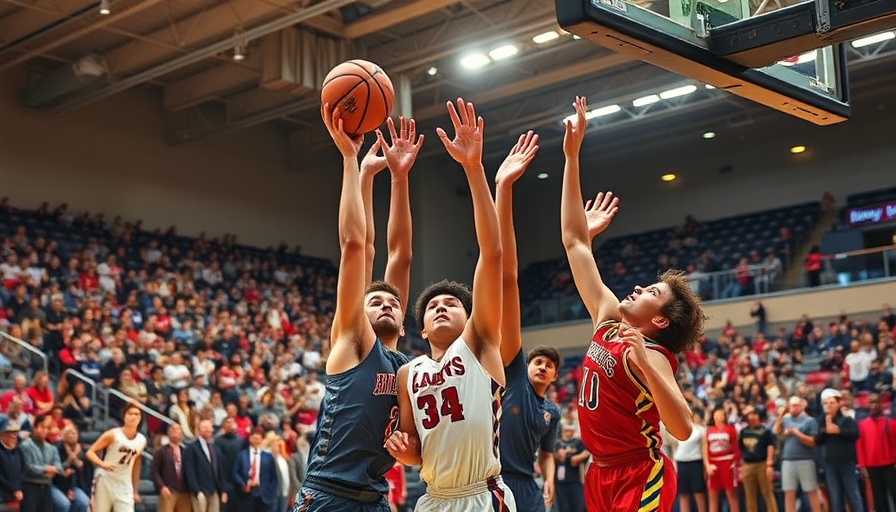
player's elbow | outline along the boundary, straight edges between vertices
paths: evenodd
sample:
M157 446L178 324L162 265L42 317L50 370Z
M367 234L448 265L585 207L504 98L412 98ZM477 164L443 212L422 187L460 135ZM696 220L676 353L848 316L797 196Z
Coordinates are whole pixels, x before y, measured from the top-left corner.
M692 421L689 417L687 420L680 422L680 424L674 426L670 425L666 425L667 429L672 436L680 441L684 441L688 439L691 435L693 430L693 425Z
M563 229L562 232L561 237L564 248L567 253L571 252L577 248L583 245L583 241L581 237L576 233L571 230L567 230Z
M390 248L389 250L388 257L390 263L403 266L410 266L412 259L412 250L409 248L398 248L394 249Z
M343 255L366 254L367 250L367 244L364 237L353 236L349 233L345 233L340 240L340 249Z

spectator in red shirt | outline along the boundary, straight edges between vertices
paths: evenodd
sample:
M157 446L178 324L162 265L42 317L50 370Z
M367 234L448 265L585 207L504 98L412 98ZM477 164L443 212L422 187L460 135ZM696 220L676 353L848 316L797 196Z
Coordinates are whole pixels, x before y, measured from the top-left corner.
M873 496L874 510L888 511L887 503L889 498L896 500L896 419L884 416L880 394L874 393L869 396L869 410L870 416L859 422L858 426L859 436L856 446L857 465L864 479L870 481ZM873 507L869 503L869 511Z
M13 388L5 392L0 398L0 412L6 412L13 397L17 396L21 398L23 405L23 412L29 415L34 415L34 403L28 394L26 388L26 378L24 374L20 373L15 373L13 380Z
M820 277L822 266L822 257L819 245L813 245L804 261L804 268L806 272L808 283L810 287L816 287L820 285Z
M55 399L52 391L49 387L49 377L45 371L41 370L35 373L32 381L32 385L25 391L33 403L35 416L48 414L51 412Z

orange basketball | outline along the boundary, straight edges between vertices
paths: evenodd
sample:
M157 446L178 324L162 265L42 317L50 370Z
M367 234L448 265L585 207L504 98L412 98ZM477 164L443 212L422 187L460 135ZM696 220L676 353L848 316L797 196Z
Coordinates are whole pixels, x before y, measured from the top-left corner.
M391 80L379 66L369 61L356 59L344 62L333 68L324 79L321 94L321 103L330 103L331 107L340 109L344 130L350 135L364 134L373 131L385 121L392 110L394 99L394 90Z

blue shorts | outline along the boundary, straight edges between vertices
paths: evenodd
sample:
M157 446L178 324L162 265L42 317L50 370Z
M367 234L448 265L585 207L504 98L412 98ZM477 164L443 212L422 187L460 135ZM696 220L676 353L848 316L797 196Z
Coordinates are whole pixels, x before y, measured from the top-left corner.
M545 503L542 490L536 483L533 477L527 477L515 474L502 474L502 479L507 486L512 491L518 512L544 512L545 508Z
M346 511L369 512L392 512L385 495L375 502L363 502L340 497L320 490L303 487L298 492L290 512L342 512Z

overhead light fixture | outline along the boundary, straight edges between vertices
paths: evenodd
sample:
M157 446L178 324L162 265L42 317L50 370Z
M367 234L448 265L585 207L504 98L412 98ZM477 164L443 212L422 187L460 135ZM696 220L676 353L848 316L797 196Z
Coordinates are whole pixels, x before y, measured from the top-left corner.
M621 111L621 107L617 104L613 104L593 109L586 112L585 115L586 120L613 114ZM568 121L572 122L578 117L575 113L564 118L562 121L563 125Z
M427 69L427 75L431 76L435 76L438 72L438 69L434 66L432 66Z
M806 146L801 145L797 145L790 148L790 152L793 154L799 154L804 152L807 150Z
M651 95L644 96L636 99L632 101L633 107L642 107L660 101L660 97L655 94L649 94Z
M556 39L560 37L556 31L552 30L537 35L532 38L532 41L537 44L542 44Z
M659 94L660 98L665 100L686 95L690 94L696 91L697 87L692 84L687 85L671 89L664 91Z
M487 55L480 53L472 53L468 54L461 58L460 63L462 66L468 69L477 69L485 66L489 64L491 60Z
M677 175L673 173L666 173L661 176L661 180L665 182L669 182L674 181L677 177Z
M705 139L711 139L715 138L716 135L715 132L709 131L705 132L704 132L702 136Z
M704 84L705 88L705 89L709 90L716 89L716 87L710 84Z
M232 58L234 62L240 62L246 59L246 42L243 37L242 30L236 30L234 37L234 45Z
M879 43L896 38L896 32L892 31L887 31L857 39L851 42L851 45L855 48L859 48Z
M99 14L104 16L107 15L111 14L110 1L111 0L101 0L99 6Z
M541 180L547 179L549 177L548 173L545 173L544 172L537 174L537 176L536 177Z
M494 49L489 52L489 56L491 59L496 61L511 57L517 54L519 50L515 45L509 44Z

